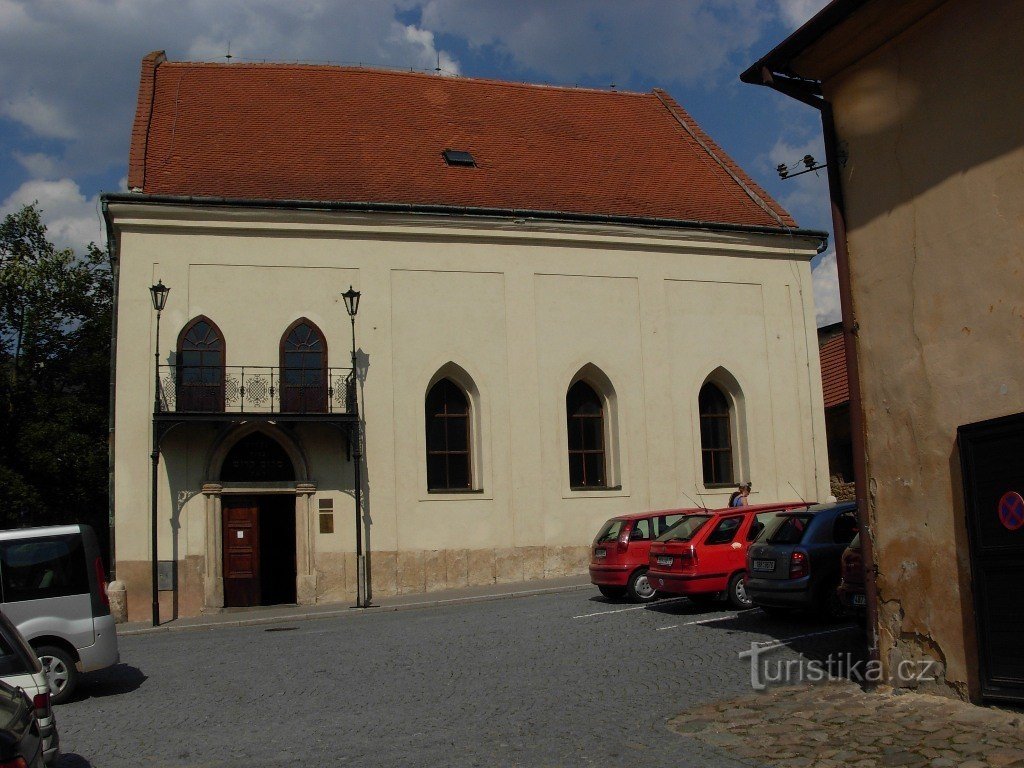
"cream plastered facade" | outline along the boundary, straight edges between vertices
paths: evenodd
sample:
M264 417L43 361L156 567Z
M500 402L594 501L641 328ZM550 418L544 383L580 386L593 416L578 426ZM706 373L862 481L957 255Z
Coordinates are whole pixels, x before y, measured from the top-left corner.
M936 690L965 697L978 695L978 668L968 540L957 440L957 426L1024 411L1024 298L1024 71L1020 33L1024 26L1024 3L1002 0L981 4L929 0L902 9L918 19L894 39L851 33L846 42L826 38L809 53L800 74L823 77L824 95L833 104L837 136L847 156L842 175L866 429L869 505L874 525L882 658L893 671L901 661L937 660L942 671ZM878 3L878 13L888 15L891 5Z
M278 344L284 330L300 316L313 320L327 336L330 366L350 365L350 324L340 294L352 285L362 292L356 327L366 451L363 478L366 541L374 597L587 572L589 544L604 520L618 514L655 508L725 505L730 488L704 488L696 394L710 376L733 400L736 475L754 482L754 501L826 497L829 491L822 399L809 262L820 242L819 237L524 220L110 202L119 261L114 458L117 576L127 585L129 620L150 616L150 453L155 319L148 288L159 279L171 289L161 322L160 363L172 362L178 333L194 316L207 315L226 336L226 365L278 365ZM342 435L327 425L293 427L250 423L229 430L195 423L174 429L163 441L159 472L159 559L178 562L178 591L161 593L163 615L189 615L223 606L220 509L226 494L277 493L294 497L299 603L351 601L355 593L353 470ZM423 398L438 375L449 375L471 394L474 494L427 493ZM565 395L578 375L592 383L605 400L611 490L574 491L569 488ZM283 444L296 468L297 482L238 488L219 481L219 462L241 434L262 429ZM320 533L316 516L322 499L333 501L334 533Z

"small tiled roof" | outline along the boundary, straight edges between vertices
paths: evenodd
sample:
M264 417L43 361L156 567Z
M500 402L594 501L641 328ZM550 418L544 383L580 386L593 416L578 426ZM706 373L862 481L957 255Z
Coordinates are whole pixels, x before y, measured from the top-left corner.
M154 195L426 205L670 219L772 227L796 227L794 220L734 163L672 98L658 88L645 94L546 86L327 65L186 63L167 61L161 51L144 57L130 155L128 187ZM471 152L476 167L449 167L441 154L446 148Z
M819 339L819 349L825 409L846 403L850 400L844 341L842 334L834 332Z

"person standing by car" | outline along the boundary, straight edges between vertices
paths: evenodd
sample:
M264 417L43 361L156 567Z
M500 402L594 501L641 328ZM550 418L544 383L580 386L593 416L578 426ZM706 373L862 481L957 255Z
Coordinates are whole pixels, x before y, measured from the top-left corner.
M737 491L733 492L730 497L729 502L729 507L738 507L747 506L749 503L748 497L752 487L750 482L748 482L739 484Z

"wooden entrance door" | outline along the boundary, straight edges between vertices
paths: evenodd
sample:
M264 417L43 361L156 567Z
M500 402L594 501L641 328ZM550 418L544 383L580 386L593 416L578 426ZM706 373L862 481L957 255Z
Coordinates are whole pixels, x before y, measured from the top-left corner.
M1020 703L1024 701L1024 587L1024 474L1024 413L960 427L958 431L973 580L973 591L980 661L981 694L986 698ZM946 566L955 574L956 564L951 558Z
M234 497L224 496L222 502L223 576L225 607L242 607L259 605L261 601L260 576L259 519L259 505L257 499L250 497Z

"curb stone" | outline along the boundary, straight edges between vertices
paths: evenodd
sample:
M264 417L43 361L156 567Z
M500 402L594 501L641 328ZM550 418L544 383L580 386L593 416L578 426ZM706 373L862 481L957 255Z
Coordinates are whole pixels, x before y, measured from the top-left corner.
M334 610L247 618L234 620L228 619L182 624L169 623L158 627L139 627L117 630L118 637L148 635L172 632L195 631L309 621L347 616L354 618L382 613L421 609L434 609L448 606L489 602L579 591L592 588L592 584L588 583L455 598L450 598L386 605L374 605L367 609L351 607Z

